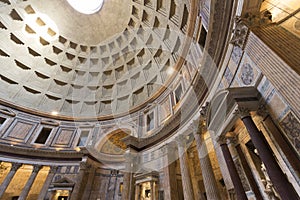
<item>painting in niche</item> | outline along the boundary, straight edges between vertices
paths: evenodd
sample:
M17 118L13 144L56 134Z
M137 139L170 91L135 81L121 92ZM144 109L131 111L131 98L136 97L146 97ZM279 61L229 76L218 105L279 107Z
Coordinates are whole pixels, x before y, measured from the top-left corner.
M151 197L151 193L150 189L146 190L145 191L145 199L150 199Z
M100 150L100 152L107 154L114 155L119 155L123 154L126 148L126 144L122 142L122 139L129 135L127 134L129 133L124 132L121 130L120 130L113 134L108 136L106 141L103 145Z
M137 199L142 200L151 200L151 189L150 182L145 182L138 185L139 188L140 186L140 193L138 195L139 198Z

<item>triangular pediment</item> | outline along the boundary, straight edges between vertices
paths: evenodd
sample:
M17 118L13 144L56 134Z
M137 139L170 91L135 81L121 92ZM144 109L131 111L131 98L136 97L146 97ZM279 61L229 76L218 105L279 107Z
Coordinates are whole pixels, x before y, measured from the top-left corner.
M73 186L75 184L72 180L66 177L62 177L62 178L56 181L52 184L54 187L58 187Z

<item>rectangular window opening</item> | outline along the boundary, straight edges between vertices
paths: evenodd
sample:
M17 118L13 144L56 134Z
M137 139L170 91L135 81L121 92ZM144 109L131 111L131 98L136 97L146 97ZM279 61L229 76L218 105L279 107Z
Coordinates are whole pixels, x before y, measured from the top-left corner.
M0 126L3 125L6 120L6 118L0 117Z
M89 132L90 131L81 131L80 138L79 138L77 146L85 146L88 138Z
M35 143L41 144L45 144L52 130L51 128L46 128L44 127L39 134L39 135L35 141Z
M176 104L181 100L183 93L182 85L180 84L175 90L175 104Z
M152 111L149 115L148 113L146 118L147 126L147 132L153 129L154 129L154 114Z
M205 47L206 38L207 36L207 32L203 25L202 26L200 34L199 41L198 42L202 49Z

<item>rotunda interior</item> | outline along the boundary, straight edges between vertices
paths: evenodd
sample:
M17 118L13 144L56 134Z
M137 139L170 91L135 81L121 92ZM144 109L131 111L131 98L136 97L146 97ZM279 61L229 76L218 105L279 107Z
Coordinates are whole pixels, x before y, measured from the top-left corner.
M0 200L206 200L265 200L269 199L300 200L300 4L298 0L225 0L89 0L52 0L47 2L38 0L0 0Z

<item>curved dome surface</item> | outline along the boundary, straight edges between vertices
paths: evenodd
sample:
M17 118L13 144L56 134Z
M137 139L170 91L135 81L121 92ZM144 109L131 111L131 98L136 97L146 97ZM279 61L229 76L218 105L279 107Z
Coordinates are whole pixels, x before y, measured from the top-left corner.
M79 43L87 45L97 45L106 40L110 38L116 34L123 32L126 27L131 15L131 0L114 0L104 1L101 10L93 14L87 15L81 13L77 11L65 0L51 0L46 3L42 1L36 0L31 0L23 5L31 5L38 13L45 14L54 21L57 26L59 30L59 34L64 36L68 39L76 43ZM75 2L73 0L69 2Z
M75 11L66 1L56 0L50 1L46 4L37 0L30 0L13 4L0 2L1 6L1 39L0 47L1 79L0 87L1 99L5 102L29 110L69 117L93 117L118 115L122 113L127 113L154 98L167 87L175 73L168 73L172 67L179 68L178 62L182 53L183 46L186 42L190 5L188 1L176 2L172 0L166 4L153 5L147 1L105 1L101 11L91 15L85 15Z

